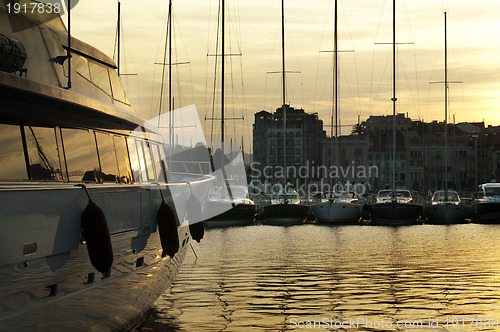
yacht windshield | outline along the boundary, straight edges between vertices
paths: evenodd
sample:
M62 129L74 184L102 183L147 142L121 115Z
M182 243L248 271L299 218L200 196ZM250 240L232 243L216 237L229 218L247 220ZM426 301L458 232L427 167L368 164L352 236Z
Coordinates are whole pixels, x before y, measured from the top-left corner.
M396 190L396 197L409 198L411 198L411 195L409 191L405 190ZM381 198L393 197L393 191L391 190L383 190L378 193L378 197Z
M437 192L434 194L433 201L439 202L452 201L459 201L459 198L457 193L455 192L448 192L447 194L447 198L444 192Z
M496 196L500 196L500 187L488 187L486 188L485 189L485 193L487 197Z

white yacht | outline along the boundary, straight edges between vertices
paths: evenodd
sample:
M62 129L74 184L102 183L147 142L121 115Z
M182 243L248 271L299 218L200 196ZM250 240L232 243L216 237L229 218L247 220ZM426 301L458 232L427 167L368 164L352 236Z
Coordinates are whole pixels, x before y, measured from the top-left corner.
M317 222L323 223L340 224L353 224L357 223L361 220L363 205L358 204L358 200L349 193L341 193L338 195L331 195L327 199L323 199L322 201L311 206L311 212L315 215ZM331 124L331 138L335 137L335 146L332 141L331 151L335 151L335 159L338 163L339 158L338 155L339 151L337 134L338 128L338 91L339 87L338 78L338 4L335 0L334 9L334 63L333 70L334 84L333 109L332 120L335 119L335 124ZM334 135L333 128L335 128L335 136Z
M27 4L27 11L13 11L9 2L0 1L0 139L0 217L2 230L0 241L0 327L7 331L112 331L133 329L154 302L174 279L190 242L186 211L173 204L175 200L190 202L198 211L212 181L211 176L188 174L178 179L178 183L166 183L167 164L163 138L158 133L143 130L145 121L131 107L117 73L117 64L98 49L71 37L58 14L46 15L31 7L43 8L51 4L33 1ZM172 194L172 187L176 187L176 198Z
M434 193L431 200L431 203L424 208L424 215L428 222L432 223L443 224L466 223L467 208L462 204L459 194L455 191L451 190L443 191L445 190L439 190Z
M413 203L413 198L410 191L402 189L398 189L394 190L390 189L379 190L376 199L376 203L368 205L367 208L371 218L371 225L399 226L415 224L421 215L422 211L422 206L418 204Z
M321 202L311 206L311 212L315 215L317 222L321 223L336 224L358 224L361 219L363 211L363 204L359 200L355 193L341 193L328 198L328 194Z
M386 190L380 190L377 195L376 200L377 203L389 203L393 201L393 199L398 203L402 204L411 202L413 200L410 190L398 189L394 191L389 189L384 189Z
M500 183L486 183L480 185L479 188L476 200L475 200L473 208L473 221L480 223L500 223Z
M255 221L257 214L256 207L254 201L250 199L247 186L241 186L233 185L229 188L231 189L231 194L230 196L225 186L214 188L209 194L206 205L206 209L215 212L210 214L217 214L205 221L205 227L219 227L242 226L252 225ZM219 210L224 212L217 213Z

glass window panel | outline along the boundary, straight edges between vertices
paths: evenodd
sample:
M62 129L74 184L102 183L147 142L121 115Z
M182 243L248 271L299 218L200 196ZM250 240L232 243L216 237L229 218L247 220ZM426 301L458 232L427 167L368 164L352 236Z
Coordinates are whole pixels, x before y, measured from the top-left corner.
M128 144L130 159L130 160L134 182L138 183L141 182L141 166L139 162L139 157L138 152L134 138L128 138L127 140Z
M46 128L40 127L26 126L24 127L28 152L30 172L32 180L42 180L63 181L58 148L54 128Z
M138 152L139 162L142 180L142 181L146 182L150 179L148 176L146 164L145 159L145 154L143 146L143 140L136 140L136 148Z
M164 156L161 152L162 147L156 144L152 144L151 146L152 150L155 169L157 170L158 176L158 182L165 183L167 178L166 177L166 165Z
M111 69L113 68L108 68L111 81L112 89L114 98L120 101L128 104L129 102L126 95L125 91L116 71L117 70Z
M118 136L114 136L114 140L115 148L117 159L117 163L119 175L119 182L127 184L128 183L133 183L132 179L129 160L128 155L126 141L125 137Z
M99 157L103 182L108 182L117 183L117 171L115 151L114 144L112 138L109 134L104 133L96 132L97 145L98 149Z
M73 55L72 60L72 65L74 65L76 71L85 78L90 81L91 81L91 79L88 62L87 59L81 56L77 55Z
M26 164L21 134L20 127L16 125L12 125L0 124L0 180L24 180L28 179L26 168Z
M76 129L62 129L62 133L65 156L68 172L69 181L86 182L96 182L94 167L95 164L92 155L90 143L90 136L88 130Z
M148 181L155 181L155 179L156 179L154 170L153 161L151 154L151 150L148 143L146 141L142 141L142 145L144 153L145 163Z
M90 71L92 82L94 84L101 89L106 93L111 96L112 95L109 77L107 67L106 67L91 60L88 60Z

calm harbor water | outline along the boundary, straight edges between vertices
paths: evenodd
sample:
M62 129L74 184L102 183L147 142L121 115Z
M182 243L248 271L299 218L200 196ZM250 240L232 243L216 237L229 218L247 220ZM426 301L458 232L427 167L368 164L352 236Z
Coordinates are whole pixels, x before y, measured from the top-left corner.
M287 227L257 225L253 226L207 230L203 242L193 244L198 256L197 261L191 250L187 255L176 283L154 305L149 319L141 326L141 331L197 331L296 330L307 330L316 321L316 329L343 331L399 331L417 327L439 327L451 331L491 331L500 329L500 225L465 224L448 226L424 225L401 227L347 226L335 227L316 225L306 225Z

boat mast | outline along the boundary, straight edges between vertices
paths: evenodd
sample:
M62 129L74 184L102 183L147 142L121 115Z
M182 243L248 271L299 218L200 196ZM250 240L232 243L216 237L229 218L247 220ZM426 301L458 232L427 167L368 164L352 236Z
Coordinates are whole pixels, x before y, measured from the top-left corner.
M448 200L448 149L447 134L447 130L448 122L447 124L448 116L448 81L447 58L447 37L446 12L444 12L444 19L445 51L445 80L444 84L445 88L445 122L444 120L445 128L444 132L445 140L445 186L444 190L445 196L445 202L449 201Z
M393 198L394 202L396 199L395 176L395 170L396 164L395 160L396 152L396 100L397 102L396 93L396 19L395 0L393 0L393 43L392 41L393 53L393 94L392 98L393 108L393 138L392 171L392 178Z
M169 6L168 21L169 25L168 29L169 33L168 35L169 39L169 53L168 51L169 57L168 63L169 69L169 108L168 110L171 115L172 107L172 37L173 33L172 26L172 0L169 0Z
M168 45L169 43L168 57L169 55L168 64L169 80L168 101L169 123L170 142L170 147L172 148L174 134L172 104L172 37L173 33L172 24L172 0L169 0L168 24L168 36L169 40Z
M68 77L67 86L64 88L68 90L72 88L71 73L71 1L69 0L66 3L68 13L67 16L67 20L68 24L67 29L67 45L68 43L67 49L67 53L66 57L68 61L68 74L67 79Z
M225 81L225 0L221 0L222 2L221 6L222 16L222 24L221 28L222 32L221 41L222 45L221 46L221 55L222 59L221 68L221 134L222 156L222 160L223 162L224 148L224 120L225 116L224 111L224 103ZM221 163L222 168L223 163Z
M336 166L340 165L339 164L338 151L338 93L338 23L337 0L335 0L334 13L334 49L333 80L334 87L333 91L334 99L334 107L335 129L335 147L334 151L335 155L334 161ZM333 197L333 190L334 186L330 190L330 199L334 198Z
M117 73L119 77L120 75L120 51L121 31L121 5L120 1L118 1L117 20Z
M282 35L281 33L282 41L282 98L283 120L283 140L284 162L284 202L286 205L287 201L287 164L286 141L286 109L285 100L286 96L285 81L285 46L284 23L284 0L281 1L282 17Z
M444 87L445 89L444 94L445 98L444 102L445 106L444 133L444 144L445 166L444 183L445 203L448 199L448 152L448 92L450 83L463 83L460 81L448 81L448 66L447 53L448 55L447 46L447 14L448 13L444 12L444 41L445 45L444 58L444 81L434 82L429 83L444 83Z
M163 61L160 63L155 63L163 65L162 72L162 76L160 92L160 99L158 115L158 128L160 128L160 117L162 113L163 95L166 65L168 64L168 104L169 122L169 149L173 149L173 140L174 134L172 106L172 41L172 0L169 0L169 7L167 19L167 27L166 31L164 52L163 57ZM167 62L167 52L168 54L168 63Z

